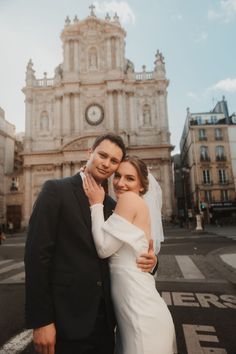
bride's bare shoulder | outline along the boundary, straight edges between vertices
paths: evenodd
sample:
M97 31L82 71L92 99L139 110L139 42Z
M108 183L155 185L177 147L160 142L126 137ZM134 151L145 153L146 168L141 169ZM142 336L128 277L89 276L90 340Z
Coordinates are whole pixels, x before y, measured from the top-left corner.
M131 208L136 211L141 208L141 209L145 209L146 208L146 204L142 197L141 198L138 194L131 191L127 191L121 195L120 196L118 200L117 205L123 208L124 206L127 208Z
M119 201L121 202L126 201L124 202L133 201L140 201L138 200L142 201L142 199L137 193L130 191L128 191L124 193L119 196L118 203Z

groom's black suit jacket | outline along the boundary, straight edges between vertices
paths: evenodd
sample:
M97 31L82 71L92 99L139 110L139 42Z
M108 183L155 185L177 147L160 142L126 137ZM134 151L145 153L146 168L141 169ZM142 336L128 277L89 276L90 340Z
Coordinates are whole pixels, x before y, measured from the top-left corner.
M87 336L91 331L94 325L99 304L102 297L104 298L110 327L112 332L114 328L114 317L110 293L110 284L108 262L99 258L96 251L91 231L91 218L88 200L83 190L81 176L79 175L59 180L50 180L45 183L34 206L30 220L25 252L26 288L26 323L28 328L37 328L55 322L58 337L68 340L78 340ZM114 209L115 203L110 197L106 196L104 204L104 212L105 218L109 217Z

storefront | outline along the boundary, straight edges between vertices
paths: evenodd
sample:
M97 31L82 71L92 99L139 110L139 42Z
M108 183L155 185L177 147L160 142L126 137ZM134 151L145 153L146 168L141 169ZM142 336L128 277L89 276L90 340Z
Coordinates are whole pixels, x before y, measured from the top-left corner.
M212 224L221 225L236 225L236 202L217 202L209 204L209 215L210 221Z

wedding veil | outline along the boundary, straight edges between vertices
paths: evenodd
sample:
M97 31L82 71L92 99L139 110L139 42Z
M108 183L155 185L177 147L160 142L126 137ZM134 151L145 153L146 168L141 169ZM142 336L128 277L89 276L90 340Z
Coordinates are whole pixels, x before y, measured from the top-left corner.
M151 236L154 242L154 248L155 254L158 254L160 250L161 244L164 240L164 236L163 231L161 214L162 204L162 192L161 188L159 184L151 173L149 171L148 175L149 185L148 191L143 195L143 198L146 202L149 208L150 217L151 221ZM113 181L113 176L108 179L108 192L110 196L114 199L116 199L113 187L112 179Z
M158 254L160 250L161 244L164 240L161 212L162 206L162 192L161 188L159 184L151 173L149 171L148 176L149 182L149 186L148 191L144 194L143 198L146 202L148 204L151 221L151 235L154 242L154 248L155 254Z

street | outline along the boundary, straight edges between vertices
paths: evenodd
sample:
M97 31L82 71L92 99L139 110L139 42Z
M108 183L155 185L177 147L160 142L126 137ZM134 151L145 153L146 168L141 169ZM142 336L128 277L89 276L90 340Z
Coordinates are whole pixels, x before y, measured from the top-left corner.
M161 249L160 258L160 265L156 277L157 288L166 302L173 316L176 329L177 345L179 354L203 354L207 353L236 354L236 338L235 334L236 318L236 227L215 229L210 227L200 234L193 231L168 226L165 230L165 241ZM0 306L1 315L0 320L0 354L10 354L19 353L30 354L34 353L31 343L31 332L24 329L24 274L23 259L25 235L20 234L9 236L0 247L0 295L1 299Z

